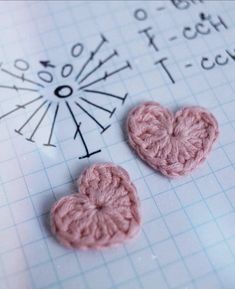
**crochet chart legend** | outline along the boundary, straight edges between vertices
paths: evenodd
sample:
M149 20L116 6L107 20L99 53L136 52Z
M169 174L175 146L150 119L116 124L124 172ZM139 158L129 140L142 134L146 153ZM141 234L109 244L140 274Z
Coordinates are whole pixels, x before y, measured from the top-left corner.
M204 5L206 1L202 0L190 1L192 0L172 0L170 1L166 1L164 6L158 6L156 2L155 10L148 11L150 10L143 8L139 8L133 11L134 19L141 23L142 28L138 31L139 35L143 38L149 48L155 53L156 59L154 63L157 69L161 69L166 75L170 82L170 83L175 84L177 77L171 70L168 63L171 62L170 57L162 52L162 48L158 43L158 31L156 27L149 18L150 11L156 17L158 17L160 13L163 14L168 9L175 9L181 12L181 16L184 17L184 13L188 13L189 11L199 7L201 12L197 12L197 20L186 24L181 27L179 32L175 34L169 35L166 39L170 47L172 42L173 43L181 42L185 40L191 42L201 37L206 37L209 35L216 33L222 33L227 30L229 30L229 26L225 17L221 14L212 14L209 10L204 8ZM182 64L182 69L189 69L198 64L203 70L210 70L217 66L223 66L235 60L234 46L232 49L226 48L222 54L210 55L203 55L198 57L198 63L186 62Z

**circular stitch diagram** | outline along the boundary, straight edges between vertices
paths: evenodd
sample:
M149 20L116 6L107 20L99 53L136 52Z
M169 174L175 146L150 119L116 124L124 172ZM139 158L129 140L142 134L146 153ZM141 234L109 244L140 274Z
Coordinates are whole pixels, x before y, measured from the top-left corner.
M26 120L15 129L16 133L25 137L28 142L35 142L38 132L42 127L45 122L47 116L51 115L51 124L48 134L42 142L44 146L51 147L57 146L53 140L55 133L55 127L58 121L58 115L64 106L75 128L73 138L79 138L85 152L78 158L86 158L101 151L99 148L90 150L85 134L87 122L93 122L101 134L111 127L111 123L103 123L103 114L107 118L106 122L110 122L108 119L112 118L118 106L118 102L123 105L129 93L111 92L106 90L105 87L113 76L118 75L131 68L129 61L123 62L116 64L115 62L120 59L119 53L114 49L110 49L108 39L101 33L94 49L88 52L83 43L77 43L72 46L70 50L71 63L66 63L62 65L57 65L48 60L39 60L40 68L33 80L27 76L30 70L30 64L21 58L14 61L14 70L7 68L0 62L0 72L4 74L10 81L23 83L20 85L16 84L10 85L0 84L0 89L9 90L17 92L31 93L29 101L21 103L16 103L14 107L0 115L0 121L11 115L21 110L30 110L32 106L36 106L32 112L28 115ZM112 108L107 107L97 102L101 98L111 102ZM93 110L99 111L99 117L94 115ZM77 115L82 115L83 122ZM32 127L30 132L30 125L35 121ZM97 88L101 83L103 88ZM75 61L79 61L78 65Z

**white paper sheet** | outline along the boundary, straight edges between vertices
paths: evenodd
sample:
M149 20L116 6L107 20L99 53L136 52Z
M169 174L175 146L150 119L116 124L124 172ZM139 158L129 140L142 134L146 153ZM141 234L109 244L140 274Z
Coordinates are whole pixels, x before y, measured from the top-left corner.
M0 2L0 245L0 289L26 288L107 289L115 288L128 289L164 289L169 288L186 289L235 289L235 80L235 1L224 1L175 0L171 1L107 1L103 2L53 1ZM126 168L138 190L141 201L143 220L141 233L137 238L117 248L94 252L71 251L60 246L51 235L48 218L49 210L55 200L76 190L74 182L84 168L93 163L111 161ZM201 167L189 176L171 181L155 172L137 158L126 142L124 124L128 111L137 104L149 100L157 101L174 111L185 105L200 105L209 109L217 117L220 128L220 137L208 159Z

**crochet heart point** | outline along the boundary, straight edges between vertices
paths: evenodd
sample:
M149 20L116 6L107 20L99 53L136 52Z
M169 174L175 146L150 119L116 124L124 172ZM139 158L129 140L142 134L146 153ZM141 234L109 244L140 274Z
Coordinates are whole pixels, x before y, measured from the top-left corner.
M154 102L146 102L133 109L129 114L127 121L127 128L129 143L141 158L154 169L169 177L174 177L186 175L195 169L205 160L218 136L218 124L214 116L204 108L194 106L181 109L175 115L167 109L163 107L159 104Z
M128 174L125 170L120 167L106 163L93 165L83 172L78 181L79 193L61 198L51 209L51 227L53 232L61 244L67 247L83 249L92 248L97 249L114 245L119 244L132 237L138 232L140 225L139 201L135 187L132 183Z

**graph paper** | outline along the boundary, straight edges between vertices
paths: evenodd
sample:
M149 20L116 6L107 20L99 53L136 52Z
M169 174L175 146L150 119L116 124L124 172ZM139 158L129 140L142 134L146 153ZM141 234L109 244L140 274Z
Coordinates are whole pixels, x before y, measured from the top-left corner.
M38 1L0 2L0 264L0 289L57 289L171 289L235 289L235 65L235 1L205 1L179 0L175 1ZM61 197L76 191L74 183L84 168L96 162L114 162L127 170L138 191L141 202L142 226L140 234L134 239L117 248L98 251L84 251L66 249L57 242L50 232L49 213L52 204ZM170 180L154 171L141 161L130 148L127 142L125 123L128 111L142 101L156 101L174 111L186 105L199 105L205 107L215 115L219 123L220 131L219 139L206 162L198 169L188 176Z

